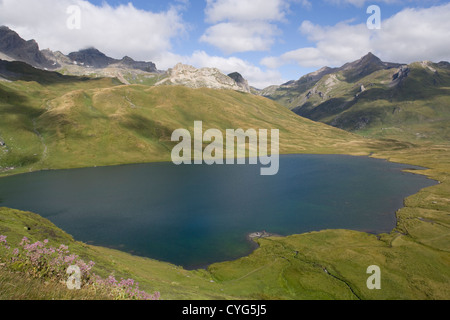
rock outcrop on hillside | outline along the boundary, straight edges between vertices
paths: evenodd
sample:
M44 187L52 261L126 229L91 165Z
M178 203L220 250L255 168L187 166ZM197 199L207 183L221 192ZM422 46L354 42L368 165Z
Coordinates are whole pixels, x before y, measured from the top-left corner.
M240 73L236 72L232 73L227 76L231 78L236 82L236 84L242 88L244 92L251 92L251 87L250 87L248 82Z
M157 83L156 86L165 85L179 85L194 88L227 89L250 93L250 88L245 86L243 80L238 83L232 78L224 74L215 68L204 68L198 69L192 66L186 65L179 63L174 68L167 70L168 77L165 79Z

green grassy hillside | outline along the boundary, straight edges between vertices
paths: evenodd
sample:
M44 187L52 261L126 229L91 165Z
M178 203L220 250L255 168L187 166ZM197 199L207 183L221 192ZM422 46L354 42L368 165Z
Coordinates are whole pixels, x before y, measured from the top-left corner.
M203 120L205 128L280 129L281 153L325 153L366 154L394 161L431 168L421 173L442 182L405 200L405 208L399 211L397 228L388 234L375 235L345 230L328 230L283 238L274 237L257 240L260 246L254 253L238 260L210 265L206 270L188 271L174 265L134 256L121 252L80 243L38 215L0 207L0 235L5 235L12 247L17 246L24 235L33 241L49 240L52 245L66 244L71 251L86 260L95 262L95 272L105 277L112 273L117 277L130 277L138 281L144 290L161 292L161 299L437 299L450 299L450 220L450 149L448 144L420 145L390 140L372 140L299 117L287 109L268 99L231 91L201 89L195 90L182 87L150 87L142 85L125 86L113 79L88 79L65 77L49 82L45 72L27 79L0 83L0 170L4 175L48 168L53 169L169 160L173 144L170 140L171 131L180 128L193 129L194 120ZM64 286L28 277L5 268L5 256L0 256L0 299L105 299L89 291L68 292ZM382 290L368 291L366 268L371 265L380 265L382 274ZM386 70L376 76L384 79Z
M170 264L156 261L105 248L91 246L78 242L38 215L0 207L0 235L8 235L8 243L18 243L24 235L34 241L48 239L56 245L60 243L68 245L71 251L86 259L95 261L95 272L103 276L113 273L118 277L130 277L139 281L142 288L150 292L158 290L163 300L220 299L293 300L308 299L380 300L403 299L421 300L436 299L448 300L450 296L450 201L448 196L450 192L450 148L443 146L381 152L373 156L400 162L430 167L422 173L441 182L439 185L425 189L405 200L405 207L397 212L398 226L389 234L374 235L346 230L327 230L299 235L258 239L259 248L248 256L234 261L213 264L205 270L188 271ZM48 291L52 286L41 281L15 276L0 267L0 281L4 289L13 284L18 290L3 290L0 299L54 298L59 299L104 299L82 290L76 293L68 292L63 285ZM366 270L371 264L381 267L381 290L368 290L366 284L368 277Z
M0 149L0 166L10 173L34 170L98 166L170 160L170 153L175 144L171 139L172 132L182 127L193 131L194 121L203 120L204 131L210 128L227 129L280 129L280 153L341 153L368 154L380 142L370 142L346 132L302 118L269 99L227 90L195 89L174 86L152 87L141 85L120 85L116 79L93 79L70 77L40 71L26 72L27 81L0 82L0 141L4 142Z
M377 69L369 63L363 68L337 69L319 78L314 78L306 76L296 82L278 88L272 92L268 92L267 96L280 103L302 116L313 120L322 122L366 137L407 141L414 143L427 143L431 142L442 143L450 140L450 69L448 63L417 62L404 67L400 74L400 67L382 68Z

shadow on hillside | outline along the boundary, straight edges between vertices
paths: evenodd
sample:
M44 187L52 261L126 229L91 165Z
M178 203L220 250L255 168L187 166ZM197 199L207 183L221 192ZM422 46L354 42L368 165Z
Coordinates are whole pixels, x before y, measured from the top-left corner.
M322 103L315 107L312 106L312 104L308 103L300 107L293 109L294 112L299 115L310 119L316 121L320 121L328 117L340 114L342 112L352 107L358 101L355 99L349 101L343 98L332 98Z
M16 91L10 90L5 90L0 84L0 100L2 103L11 104L23 104L27 102L29 99L25 96Z
M30 104L29 98L16 91L11 90L5 91L0 85L0 115L3 114L22 116L29 120L39 116L43 112L34 108Z
M91 78L85 77L69 76L63 75L57 72L37 69L25 63L15 61L11 62L0 60L0 76L8 80L13 81L34 81L42 85L48 85L62 83L67 83L89 81L101 80L101 78Z
M171 141L171 137L173 130L167 127L156 121L152 120L140 115L135 114L131 114L126 116L125 120L121 121L121 126L132 131L139 136L144 138L153 140L157 139L161 141Z

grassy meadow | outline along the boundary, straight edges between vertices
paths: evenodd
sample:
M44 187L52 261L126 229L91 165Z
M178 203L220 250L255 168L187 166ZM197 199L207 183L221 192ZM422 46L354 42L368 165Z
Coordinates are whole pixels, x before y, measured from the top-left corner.
M349 76L346 71L339 71L326 75L319 80L312 81L305 77L299 80L295 85L279 88L272 92L267 93L269 97L306 118L325 123L366 137L378 139L392 139L419 144L435 143L442 144L448 143L450 136L449 96L450 90L450 70L447 65L428 62L416 62L407 66L407 76L400 81L392 81L398 72L398 68L368 72L364 69L363 75L357 77Z
M346 153L367 154L371 149L371 144L380 142L368 142L363 138L329 126L299 117L271 100L247 94L225 90L199 89L172 86L162 87L151 87L143 85L119 85L112 79L88 79L78 80L74 78L72 82L67 81L53 84L20 81L0 83L0 137L7 145L0 148L0 166L4 168L15 167L14 173L46 169L60 169L161 161L169 161L171 150L177 143L170 141L173 130L184 128L193 132L194 121L203 120L204 130L215 127L225 133L225 129L280 129L280 153ZM392 142L390 147L396 147L398 143Z
M405 200L405 207L397 212L398 222L396 229L388 234L375 235L347 230L326 230L299 235L258 239L259 248L249 255L238 260L214 264L205 269L189 271L177 266L106 248L91 246L78 241L38 215L0 207L0 235L5 235L12 246L17 245L24 235L34 242L47 239L54 245L64 244L81 257L95 262L95 272L103 276L130 277L138 281L144 290L159 291L163 300L268 299L272 300L327 299L347 300L396 299L450 299L450 145L440 140L419 143L397 140L391 136L371 139L299 117L286 108L268 99L232 91L175 87L154 87L142 85L123 85L112 79L67 78L43 81L37 77L26 81L0 82L0 138L6 144L0 147L0 176L46 169L60 169L161 161L170 161L170 151L175 144L170 141L171 133L178 128L193 130L194 121L202 120L205 128L280 129L280 152L284 154L305 153L366 155L429 168L420 172L442 183L421 191ZM84 290L69 292L64 286L22 276L4 268L0 259L0 299L105 299ZM367 290L367 268L377 264L381 269L382 290Z

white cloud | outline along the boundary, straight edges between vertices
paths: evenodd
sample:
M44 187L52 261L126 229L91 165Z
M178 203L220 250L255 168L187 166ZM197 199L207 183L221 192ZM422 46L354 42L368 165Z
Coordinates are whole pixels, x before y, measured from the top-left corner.
M112 7L105 2L100 6L96 6L84 0L2 0L0 4L0 19L1 23L8 26L18 32L25 39L35 39L39 44L41 48L49 48L53 50L60 50L67 54L89 46L93 46L113 57L118 58L128 55L136 59L149 61L171 49L171 41L186 31L179 7L173 7L163 12L155 13L137 9L131 4ZM81 10L81 30L69 30L66 23L69 16L66 11L70 5L77 5Z
M224 73L239 72L249 81L250 85L261 88L272 84L285 82L278 71L271 70L265 71L249 62L235 57L227 57L211 56L203 51L197 51L190 55L182 55L171 52L171 44L174 39L186 33L186 25L182 18L183 11L190 3L186 0L177 0L177 4L166 11L155 13L137 9L131 4L114 7L110 6L105 2L100 6L96 6L84 0L0 0L0 21L19 33L25 39L35 39L39 44L41 48L49 48L53 50L59 50L66 54L86 47L93 46L106 54L115 58L121 58L126 55L136 59L155 62L160 70L171 68L179 62L193 65L199 68L204 67L216 67ZM247 46L246 40L252 38L254 47L249 49L261 49L271 45L270 38L276 35L274 29L264 21L256 19L241 27L238 22L234 22L234 31L238 32L243 46ZM81 10L81 30L70 30L67 26L67 8L71 5L78 5ZM274 14L266 10L265 14L257 15L265 19L280 18L284 15L280 10ZM227 33L227 25L221 30L218 26L211 31L222 32L222 37L233 36ZM244 34L242 28L250 28ZM277 0L271 4L283 3ZM268 38L264 37L263 33L268 34ZM260 44L255 40L260 37ZM273 5L267 8L274 9ZM235 5L242 6L240 2ZM217 10L215 14L221 13Z
M207 0L207 6L205 10L206 17L206 21L210 23L215 23L223 21L235 21L233 22L242 21L240 22L249 21L281 21L285 16L285 12L288 7L287 1L283 0Z
M181 62L184 63L187 61L187 57L171 52L163 52L154 57L153 62L157 63L157 68L160 70L166 70L175 66L176 64Z
M382 30L369 30L365 24L352 25L348 22L339 23L334 26L319 26L307 21L302 23L300 30L311 41L315 43L315 47L302 48L288 52L278 57L268 57L262 60L261 64L271 68L279 67L286 64L297 63L303 67L339 66L347 62L358 59L371 51L385 61L408 63L416 61L427 60L438 61L450 59L450 43L447 38L450 33L450 4L423 9L405 9L397 14L382 21Z
M288 12L290 0L207 0L207 4L205 12L207 22L213 24L210 28L208 28L200 39L200 41L210 44L218 48L227 54L239 52L258 51L267 51L275 42L277 37L281 32L275 23L285 21L285 17Z
M367 3L370 2L370 4L378 3L383 2L381 3L391 4L400 3L406 1L398 0L325 0L328 2L337 5L349 4L353 5L357 7L361 7ZM407 2L412 2L412 0L408 0ZM419 0L415 1L419 3ZM420 2L424 2L423 0Z
M299 3L305 8L310 9L312 8L312 4L311 1L307 0L294 0L293 2Z
M251 21L249 22L226 22L217 24L207 29L204 35L200 39L200 41L208 43L220 49L226 54L230 54L238 52L259 51L267 51L274 44L276 35L280 34L280 32L276 26L269 23L257 21Z
M279 57L267 57L261 60L260 64L269 68L274 69L278 68L286 64L294 63L298 63L300 66L308 68L310 67L315 68L320 66L331 65L328 60L323 57L319 49L315 48L302 48L287 52Z
M450 4L438 6L427 9L406 9L389 19L383 22L381 32L371 40L373 46L377 52L382 53L385 58L395 61L403 61L408 62L424 60L440 61L443 60L450 60L450 42L448 38L450 34Z

